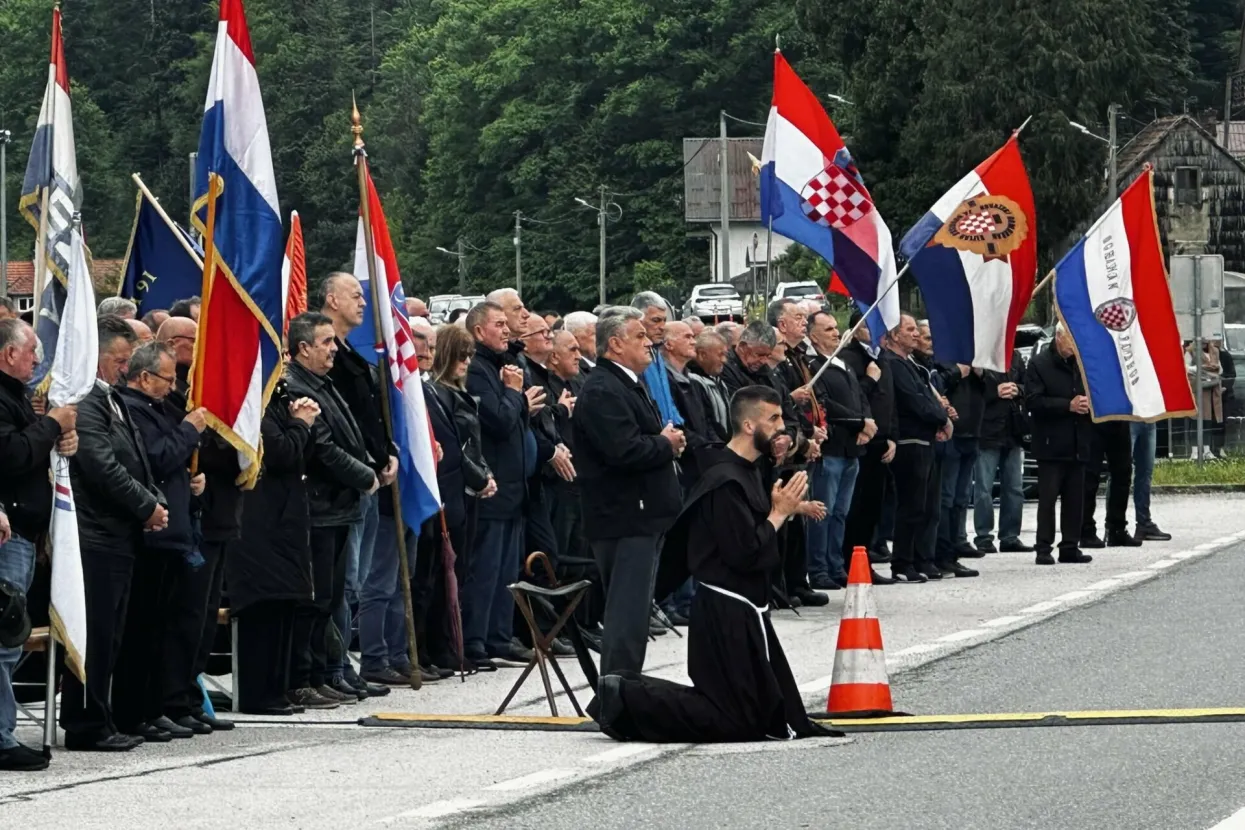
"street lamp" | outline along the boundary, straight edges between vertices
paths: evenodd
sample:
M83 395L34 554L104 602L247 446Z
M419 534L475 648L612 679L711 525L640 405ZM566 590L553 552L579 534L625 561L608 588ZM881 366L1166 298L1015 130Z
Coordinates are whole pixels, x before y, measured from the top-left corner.
M833 101L851 106L855 105L853 102L841 96L834 94L824 93L826 98Z
M1118 174L1117 164L1118 146L1116 132L1116 119L1119 108L1118 104L1109 104L1108 112L1109 137L1104 137L1095 133L1082 124L1068 119L1068 124L1081 133L1106 144L1108 148L1108 177L1110 198L1114 200L1117 196Z
M466 256L464 250L464 240L460 237L457 241L457 250L452 250L439 246L435 247L437 251L449 256L454 257L458 260L458 292L461 296L466 294Z
M7 147L11 141L12 135L8 129L2 129L0 133L0 297L8 297L8 289L7 220L7 195L6 190L7 168Z

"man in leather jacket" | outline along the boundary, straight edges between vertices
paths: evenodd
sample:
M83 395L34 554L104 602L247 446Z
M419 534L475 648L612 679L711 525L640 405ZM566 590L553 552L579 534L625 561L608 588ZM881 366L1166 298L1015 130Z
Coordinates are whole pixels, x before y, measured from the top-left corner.
M125 752L144 742L142 738L120 734L113 719L109 693L123 634L124 613L129 599L134 563L144 544L144 531L159 531L168 527L168 513L153 477L144 445L115 387L126 372L137 338L125 320L111 316L99 317L99 357L97 385L78 405L79 452L70 461L71 483L74 491L86 598L88 650L86 660L86 687L70 672L63 679L61 721L67 750Z
M361 494L374 494L380 485L357 423L328 374L338 352L332 320L317 312L307 312L290 321L288 344L292 360L287 368L288 393L294 398L311 398L322 410L312 428L314 450L306 469L311 526L310 541L314 587L314 608L304 608L296 627L296 642L304 642L298 632L302 627L311 626L310 649L294 657L290 683L296 691L315 690L319 695L343 703L357 702L359 698L353 691L331 686L337 666L330 666L326 640L332 615L344 599L349 552L349 528L359 520Z

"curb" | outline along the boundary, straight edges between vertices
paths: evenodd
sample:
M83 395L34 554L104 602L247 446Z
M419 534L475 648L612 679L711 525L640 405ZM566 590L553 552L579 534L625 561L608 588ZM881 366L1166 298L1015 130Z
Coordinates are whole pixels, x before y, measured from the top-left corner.
M1235 484L1200 484L1178 485L1153 485L1151 489L1152 493L1167 495L1201 494L1229 492L1245 492L1245 483L1237 483Z

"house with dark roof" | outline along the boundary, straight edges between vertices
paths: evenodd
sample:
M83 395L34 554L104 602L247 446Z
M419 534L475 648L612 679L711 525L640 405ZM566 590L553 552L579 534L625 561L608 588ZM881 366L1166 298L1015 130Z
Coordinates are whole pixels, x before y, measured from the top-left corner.
M20 314L33 310L34 304L34 261L11 261L7 262L7 278L8 296L14 300ZM124 260L116 259L97 259L92 262L92 278L98 298L115 294L120 282Z

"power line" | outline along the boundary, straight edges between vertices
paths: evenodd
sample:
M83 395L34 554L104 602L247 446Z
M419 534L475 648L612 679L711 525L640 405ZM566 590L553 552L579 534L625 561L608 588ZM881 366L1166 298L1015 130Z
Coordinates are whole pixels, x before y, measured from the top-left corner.
M729 113L723 112L725 117L737 122L763 128L768 128L767 124L747 120L734 116Z

